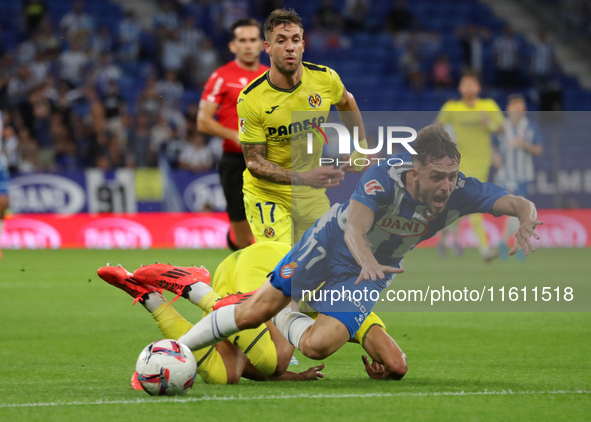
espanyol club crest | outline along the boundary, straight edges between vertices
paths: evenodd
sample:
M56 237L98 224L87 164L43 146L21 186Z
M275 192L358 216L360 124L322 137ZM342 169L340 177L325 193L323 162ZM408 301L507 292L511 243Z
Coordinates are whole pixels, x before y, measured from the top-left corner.
M385 191L381 184L376 180L374 179L366 183L364 186L365 193L369 195L376 195L376 192L383 191Z
M287 264L283 266L280 271L281 277L287 279L291 277L293 273L293 267L289 264Z
M322 100L319 94L315 93L315 94L309 96L309 103L312 107L317 108L321 105Z

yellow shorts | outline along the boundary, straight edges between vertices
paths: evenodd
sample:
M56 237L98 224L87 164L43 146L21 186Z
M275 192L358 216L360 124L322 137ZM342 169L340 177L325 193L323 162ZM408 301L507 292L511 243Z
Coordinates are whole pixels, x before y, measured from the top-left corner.
M227 384L227 373L225 365L221 356L214 346L211 346L194 352L197 362L197 370L198 374L206 384L216 384L223 385Z
M256 242L273 241L278 241L289 244L294 244L302 237L303 233L315 223L324 213L330 209L330 202L322 189L309 195L287 197L260 190L254 192L244 188L244 202L246 215Z

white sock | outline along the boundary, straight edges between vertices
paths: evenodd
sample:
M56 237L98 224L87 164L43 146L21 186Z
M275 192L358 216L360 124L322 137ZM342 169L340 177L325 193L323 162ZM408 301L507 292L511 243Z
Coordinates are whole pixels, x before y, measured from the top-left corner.
M210 286L203 282L198 282L191 285L186 298L192 303L198 306L202 299L209 293L213 291L213 290Z
M147 295L141 303L147 310L151 313L155 312L162 304L166 303L165 297L161 294L157 292L152 292Z
M297 312L290 311L288 307L278 313L275 319L275 324L283 336L293 345L299 350L299 343L302 336L307 329L314 324L315 321L307 315Z
M221 308L207 315L186 333L177 340L186 345L192 350L197 350L217 343L240 331L237 326L234 315L235 309L237 305L230 305Z
M276 325L277 325L276 321L279 316L284 314L287 312L293 312L293 311L289 306L283 309L274 316L271 318L271 322L272 322Z

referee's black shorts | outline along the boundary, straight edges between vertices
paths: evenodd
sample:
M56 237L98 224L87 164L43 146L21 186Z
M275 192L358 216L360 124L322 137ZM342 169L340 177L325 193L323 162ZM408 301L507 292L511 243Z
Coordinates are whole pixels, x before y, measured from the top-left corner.
M227 203L227 210L230 221L236 222L246 220L246 217L242 191L243 185L243 173L246 169L244 157L242 153L232 153L224 152L219 163L219 171L221 183Z

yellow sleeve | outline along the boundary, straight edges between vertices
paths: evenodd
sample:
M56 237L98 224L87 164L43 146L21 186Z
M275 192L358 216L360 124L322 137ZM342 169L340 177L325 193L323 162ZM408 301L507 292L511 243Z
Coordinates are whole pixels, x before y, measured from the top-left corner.
M453 103L452 101L447 101L443 106L438 114L438 115L436 119L437 123L443 125L452 123L452 119Z
M239 139L241 143L245 143L262 144L266 143L266 138L262 121L259 112L255 109L256 103L253 97L248 98L243 94L241 93L238 100L237 106L237 110L239 121Z
M327 68L329 73L330 81L330 88L331 104L333 105L339 103L343 95L344 90L344 86L338 74L334 70Z

